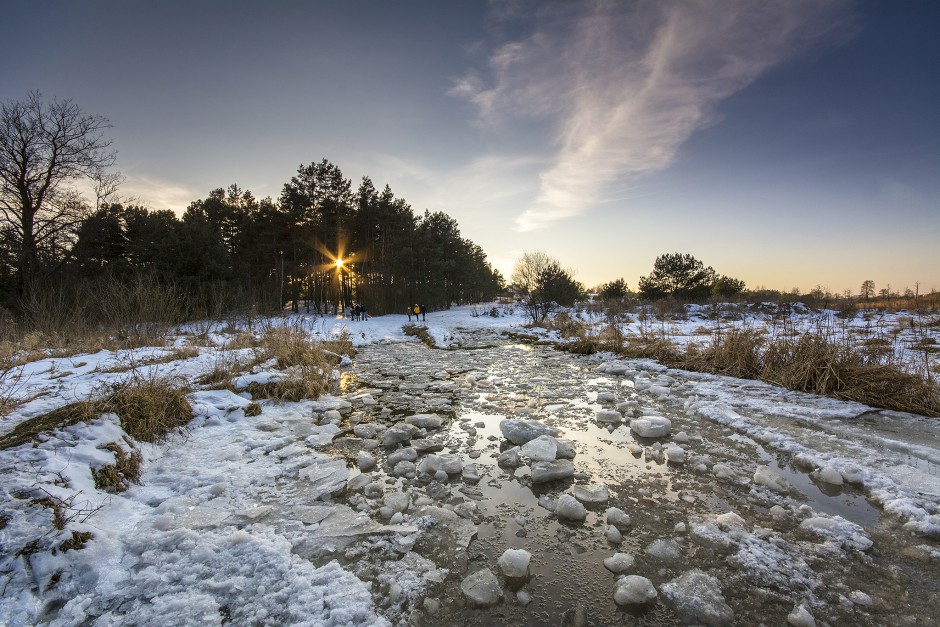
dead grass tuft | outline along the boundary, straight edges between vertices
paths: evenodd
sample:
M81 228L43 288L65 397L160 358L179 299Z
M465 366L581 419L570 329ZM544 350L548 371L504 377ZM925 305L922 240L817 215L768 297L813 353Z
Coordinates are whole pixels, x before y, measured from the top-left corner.
M92 469L95 488L115 493L125 492L132 484L140 484L140 478L142 457L138 451L133 449L129 452L125 452L124 448L117 443L109 443L104 447L115 455L115 463L98 469Z
M73 530L69 539L63 542L58 546L58 550L65 552L72 550L81 550L89 540L93 539L94 535L92 532L86 531L77 531Z
M120 419L122 428L134 439L150 442L158 442L164 439L172 432L183 427L192 419L192 409L186 398L189 388L181 381L171 377L145 376L135 372L128 380L107 386L92 399L69 404L42 415L21 422L9 433L0 438L0 449L5 449L34 440L41 434L82 422L87 422L107 413L115 413Z
M414 325L406 325L402 328L405 335L418 338L419 339L430 348L437 348L434 338L431 336L426 327Z

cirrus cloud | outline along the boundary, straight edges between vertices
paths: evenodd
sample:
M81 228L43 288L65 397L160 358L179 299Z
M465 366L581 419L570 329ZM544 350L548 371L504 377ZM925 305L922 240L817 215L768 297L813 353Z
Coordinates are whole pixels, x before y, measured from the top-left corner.
M511 133L513 125L523 120L537 121L548 129L551 153L549 164L539 174L539 190L530 206L515 220L519 230L535 229L582 213L605 200L607 188L638 176L662 170L674 162L681 145L698 129L714 121L716 104L753 82L761 74L818 42L842 41L856 30L844 0L749 0L714 2L710 0L615 2L599 1L546 4L531 13L532 29L525 35L490 47L484 68L468 72L454 84L451 93L471 101L478 109L478 125Z

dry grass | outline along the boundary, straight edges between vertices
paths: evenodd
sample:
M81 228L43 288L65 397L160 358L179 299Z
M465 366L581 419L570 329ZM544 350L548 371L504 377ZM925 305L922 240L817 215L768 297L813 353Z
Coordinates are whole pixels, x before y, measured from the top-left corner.
M405 335L418 338L419 339L430 348L437 348L436 342L425 327L411 324L403 326L402 329Z
M115 463L92 470L95 488L115 493L125 492L132 484L140 484L140 479L142 456L132 445L130 452L125 452L124 448L118 443L109 443L104 447L115 455Z
M114 413L120 418L122 429L137 440L152 442L162 441L172 432L181 428L192 419L192 409L186 398L189 388L178 379L134 373L128 380L108 386L91 399L69 404L42 415L21 422L9 433L0 438L0 450L17 446L36 439L39 435L80 422L87 422L107 413Z

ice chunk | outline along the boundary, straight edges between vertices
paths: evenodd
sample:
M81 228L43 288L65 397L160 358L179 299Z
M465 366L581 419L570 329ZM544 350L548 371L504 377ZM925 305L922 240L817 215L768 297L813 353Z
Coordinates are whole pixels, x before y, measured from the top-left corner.
M625 572L632 568L635 560L631 554L619 552L604 560L604 567L616 574L620 574Z
M740 516L733 512L727 512L727 513L716 516L716 521L721 528L726 531L733 527L746 528L746 521Z
M598 403L612 403L616 402L616 395L611 392L598 392L596 399Z
M669 445L664 451L669 462L676 463L684 463L686 458L686 451L678 445Z
M687 443L689 439L688 434L684 431L680 431L673 436L673 441L677 443Z
M444 444L439 440L431 438L425 439L418 438L410 440L411 445L418 453L429 453L442 451L444 448Z
M873 544L872 540L867 536L864 529L858 525L839 516L830 518L818 516L803 520L800 524L800 528L824 537L837 543L846 548L864 551L870 548Z
M787 617L787 623L795 627L816 627L816 622L814 618L804 605L800 604L794 608L792 612Z
M725 601L717 579L699 570L694 569L661 586L660 591L667 605L671 607L683 623L702 623L711 627L732 624L735 615Z
M595 419L597 423L615 424L622 423L623 417L617 410L600 410L595 415Z
M681 558L681 551L676 541L672 539L658 539L649 544L646 549L646 553L661 560L675 560Z
M507 549L498 560L498 565L505 577L520 578L528 576L529 563L532 555L527 551L523 549Z
M558 517L566 520L581 521L586 520L587 512L584 506L576 499L569 494L563 494L558 499L555 506L555 512Z
M542 435L529 441L522 445L521 450L521 455L529 458L534 461L551 461L556 459L558 444L554 437L546 435Z
M602 505L607 503L609 499L609 489L605 484L594 486L590 486L586 487L577 485L573 487L572 492L575 498L579 501L587 505Z
M631 519L629 515L619 508L613 507L606 510L607 523L621 530L625 529L630 526Z
M428 429L438 429L443 425L443 420L438 414L416 414L405 418L405 422L416 426L416 427Z
M499 428L504 437L514 444L521 445L542 435L548 435L554 437L559 435L560 431L536 421L519 419L505 419L500 422Z
M651 581L644 577L636 575L630 575L621 578L617 581L614 593L614 599L617 604L621 606L630 605L639 605L647 603L653 600L657 597L657 593Z
M753 478L754 482L759 485L765 486L774 491L782 493L788 492L791 487L788 481L778 473L766 466L759 466L755 472Z
M857 590L850 593L848 598L853 604L862 606L866 607L870 607L873 605L872 598L867 594L861 591Z
M360 451L357 456L357 465L361 471L366 471L372 468L376 465L376 459L371 455L363 451Z
M671 428L671 421L665 417L657 416L646 416L630 420L630 426L631 430L641 437L653 438L662 437L670 434Z
M520 589L516 594L516 598L519 604L523 606L527 606L531 601L531 597L529 593L523 589Z
M465 578L460 585L461 590L471 604L478 606L488 606L495 605L500 599L502 595L502 591L499 582L494 574L488 568L484 568Z
M572 477L575 471L575 467L573 463L567 460L556 460L552 461L544 461L536 462L531 465L531 479L533 483L539 483Z
M349 476L349 472L344 460L338 459L332 459L328 461L315 463L299 471L299 477L310 482L310 485L305 487L312 493L312 499L324 499L333 494L344 490Z
M382 445L386 447L392 447L399 443L407 441L411 438L417 429L414 425L406 424L400 424L389 428L383 435L382 440Z
M474 484L480 481L481 477L477 468L475 464L469 464L464 466L462 472L462 477L463 481L469 483Z
M395 451L388 456L387 463L392 466L394 466L401 461L405 461L414 462L417 458L417 451L413 448L407 447Z
M383 503L394 511L397 512L403 512L407 510L410 504L410 497L408 494L401 492L387 492L383 498Z
M607 525L605 532L605 536L608 541L614 544L620 544L623 538L621 532L613 525Z
M569 439L565 439L557 438L556 443L557 447L556 458L563 459L572 459L576 456L576 452L573 441Z
M397 463L392 469L391 474L395 476L405 476L415 473L415 465L413 462L402 460Z
M519 446L515 446L501 453L500 453L497 459L497 462L499 466L514 468L521 465L521 450Z
M830 466L826 466L812 473L811 476L818 481L836 486L841 486L844 482L844 478L837 470Z

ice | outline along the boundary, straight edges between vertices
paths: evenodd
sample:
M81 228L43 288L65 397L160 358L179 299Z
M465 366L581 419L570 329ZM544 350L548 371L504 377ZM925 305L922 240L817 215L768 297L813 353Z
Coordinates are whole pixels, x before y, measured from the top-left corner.
M357 455L357 465L361 471L366 471L376 466L376 461L375 457L361 450Z
M680 431L673 436L673 441L680 444L689 442L689 437L685 431Z
M405 418L405 422L416 426L416 427L428 429L438 429L443 425L443 420L438 414L416 414Z
M415 464L412 462L403 460L399 462L392 468L391 473L394 476L405 476L414 475L416 468Z
M572 493L577 500L587 505L602 505L607 503L609 499L609 488L605 485L601 484L596 486L583 486L577 485L572 488Z
M604 560L604 567L616 574L620 574L624 573L634 566L634 558L631 554L619 552Z
M482 607L494 605L501 599L502 591L499 582L494 574L488 568L484 568L465 578L460 585L461 590L471 604Z
M859 590L855 590L850 593L848 598L853 604L858 605L865 607L871 607L873 604L872 598L867 594Z
M411 446L419 453L430 453L442 451L444 448L444 444L439 440L432 438L415 438L410 441Z
M467 483L474 484L480 481L481 476L477 467L475 464L468 464L463 467L462 474L462 480Z
M344 490L349 476L349 471L344 460L334 459L325 462L321 461L300 470L299 475L300 479L309 481L309 490L313 499L328 499L331 495Z
M401 461L405 461L414 462L417 458L417 451L411 447L406 447L395 451L387 457L387 463L392 466L394 466Z
M457 457L448 455L441 455L429 454L422 459L418 466L418 470L422 473L428 475L433 475L439 472L443 472L449 475L460 474L463 468L461 460Z
M556 459L558 445L557 441L553 436L543 435L530 440L521 446L521 456L528 457L533 461L551 461Z
M649 544L646 549L646 553L660 560L666 561L679 559L681 556L681 551L676 541L672 539L658 539Z
M607 525L605 532L605 536L608 541L614 544L620 544L623 539L621 532L613 525Z
M717 579L697 569L693 569L660 587L660 591L667 605L671 607L683 623L700 623L713 627L732 624L735 614L725 601Z
M872 540L868 537L863 528L856 524L846 520L839 516L829 517L816 516L803 520L800 524L800 528L821 536L845 548L861 551L865 551L873 545Z
M556 458L561 459L574 459L576 455L575 445L573 441L569 439L557 438L556 441L557 450L556 454Z
M498 565L503 574L507 577L516 578L522 578L528 576L529 563L532 555L527 551L523 549L507 549L498 560Z
M621 606L636 605L640 605L653 601L658 595L651 581L644 577L636 575L628 575L617 580L614 593L614 599L616 604Z
M558 517L566 520L581 521L586 520L587 512L584 506L576 499L569 494L563 494L558 499L555 505L555 512Z
M606 510L606 517L608 525L612 525L621 531L629 527L631 523L631 518L627 513L620 509L615 507L612 507Z
M504 467L513 468L520 466L522 462L521 457L521 449L519 446L515 446L500 453L497 459L497 464Z
M796 627L816 627L816 621L812 615L804 605L800 604L794 608L792 612L787 615L787 624Z
M671 428L671 421L665 417L657 416L646 416L642 418L637 418L630 421L630 429L640 437L653 438L663 437L670 434Z
M382 437L382 445L385 447L392 447L400 443L410 440L417 428L409 424L404 424L391 427L385 431Z
M682 447L675 445L669 445L665 450L665 454L670 463L684 463L686 458L686 451Z
M826 466L812 473L811 476L818 481L835 486L842 486L845 480L840 472L831 466Z
M410 497L407 493L397 492L386 492L383 498L383 503L394 511L397 512L403 512L407 510L410 505Z
M600 410L595 415L595 419L597 423L618 424L623 421L623 416L617 410Z
M554 428L533 420L511 419L505 419L500 422L499 426L500 430L504 437L514 444L521 445L542 435L546 435L554 437L559 435L560 431Z
M542 483L572 477L575 472L575 467L573 463L567 460L557 460L553 461L546 461L534 462L531 466L531 479L533 483Z
M596 397L597 403L612 403L616 402L617 398L615 394L611 392L599 392Z
M523 606L527 606L531 601L531 597L529 593L523 589L520 589L516 594L516 598L518 603Z
M791 488L790 484L783 476L766 466L759 466L753 475L753 479L756 484L767 487L776 492L785 493L789 492Z

